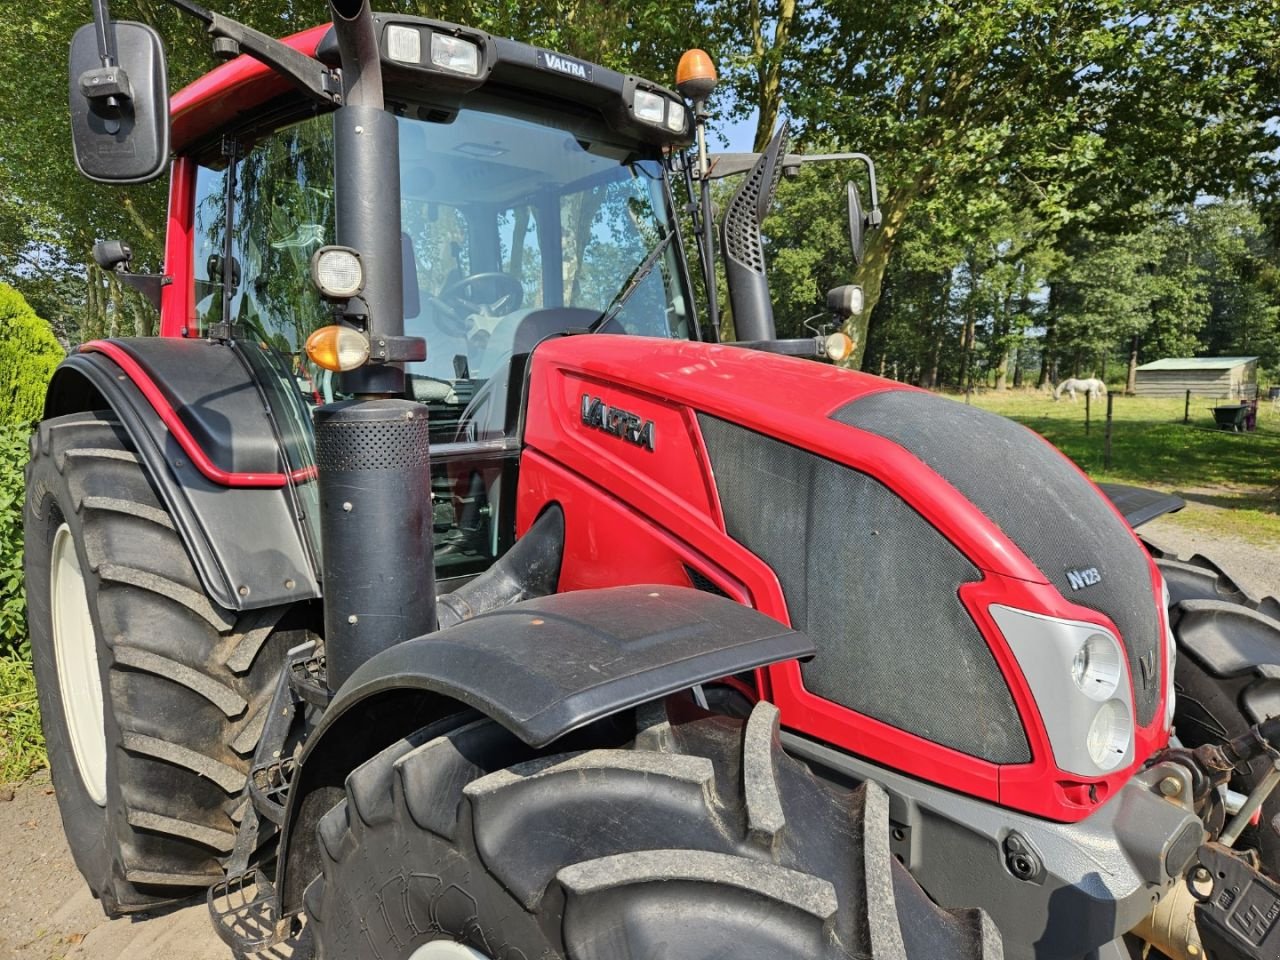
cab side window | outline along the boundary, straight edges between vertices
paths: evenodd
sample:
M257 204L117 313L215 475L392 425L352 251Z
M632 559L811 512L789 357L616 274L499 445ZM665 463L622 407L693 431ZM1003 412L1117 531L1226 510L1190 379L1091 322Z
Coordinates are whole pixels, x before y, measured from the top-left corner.
M329 322L330 312L309 279L309 259L317 248L334 240L334 201L332 159L332 123L329 117L316 117L277 131L257 143L237 149L231 231L230 290L225 290L224 245L227 232L226 189L230 166L201 166L197 172L194 257L197 323L201 334L224 317L224 300L229 298L231 322L286 355L297 354L310 331Z

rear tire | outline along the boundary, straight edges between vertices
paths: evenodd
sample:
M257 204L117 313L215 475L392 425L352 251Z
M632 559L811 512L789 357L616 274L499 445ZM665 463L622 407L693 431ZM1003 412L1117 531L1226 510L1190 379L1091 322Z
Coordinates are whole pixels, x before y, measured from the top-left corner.
M1244 733L1255 724L1280 713L1280 619L1280 606L1274 598L1254 599L1210 559L1198 555L1184 561L1164 554L1157 548L1153 550L1170 590L1169 620L1179 649L1175 675L1176 695L1174 727L1180 742L1189 747L1221 742ZM1274 791L1264 804L1259 826L1245 828L1236 846L1258 849L1265 870L1280 877L1280 837L1272 823L1280 814L1280 791ZM1191 639L1206 632L1249 652L1248 659L1228 676L1216 676L1196 657ZM1267 771L1269 764L1265 757L1252 761L1247 772L1233 774L1230 788L1247 795Z
M812 960L843 957L948 960L1001 957L1000 937L981 910L947 912L935 906L889 853L888 795L873 782L851 790L819 779L781 751L775 707L761 703L746 722L708 715L679 725L659 716L628 746L526 758L531 752L491 720L445 721L393 745L349 776L345 796L319 823L322 873L307 889L305 903L321 958L512 960L518 958L734 960Z
M43 727L63 825L77 865L108 915L138 910L188 895L220 878L247 800L246 778L286 648L301 641L301 633L290 635L281 607L237 616L216 606L205 594L170 517L130 447L126 433L108 412L63 416L43 422L33 437L24 518L28 618ZM97 695L101 706L84 708Z

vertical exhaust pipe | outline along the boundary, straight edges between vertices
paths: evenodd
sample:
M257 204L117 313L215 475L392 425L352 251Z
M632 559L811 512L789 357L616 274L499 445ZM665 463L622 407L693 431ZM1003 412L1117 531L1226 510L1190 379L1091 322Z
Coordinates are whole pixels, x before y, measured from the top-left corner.
M395 644L434 630L436 625L427 409L404 399L404 369L400 363L369 364L340 376L340 388L359 399L320 407L314 414L319 493L328 684L335 691L364 661ZM378 38L368 0L329 0L342 63L344 101L333 117L336 167L336 242L360 252L365 274L364 300L369 338L404 335L398 130L395 118L385 111Z

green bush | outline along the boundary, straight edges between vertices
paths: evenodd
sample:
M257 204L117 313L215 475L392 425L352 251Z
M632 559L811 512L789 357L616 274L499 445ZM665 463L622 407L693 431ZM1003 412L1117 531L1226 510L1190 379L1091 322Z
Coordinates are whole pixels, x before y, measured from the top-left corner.
M26 654L28 650L26 631L22 560L23 536L24 468L28 459L28 441L30 430L28 425L0 424L0 656L8 650Z
M34 678L29 658L10 655L0 657L0 783L19 782L47 763L44 740L41 728Z
M65 354L48 323L37 315L20 293L7 284L0 283L0 424L28 423L41 418L46 388L53 371Z

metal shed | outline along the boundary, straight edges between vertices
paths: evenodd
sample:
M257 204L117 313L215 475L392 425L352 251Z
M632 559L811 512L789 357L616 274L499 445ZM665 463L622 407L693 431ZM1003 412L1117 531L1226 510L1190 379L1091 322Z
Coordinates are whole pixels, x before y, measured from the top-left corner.
M1213 398L1252 399L1257 396L1257 357L1207 357L1203 358L1166 358L1139 366L1136 370L1136 393L1140 396L1162 397L1184 396L1189 389L1194 396Z

